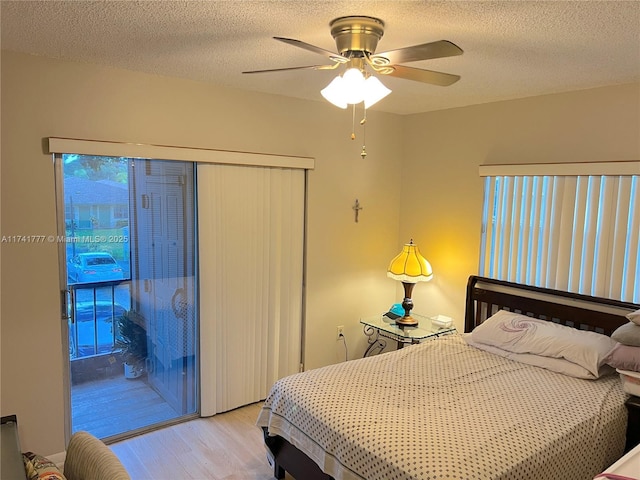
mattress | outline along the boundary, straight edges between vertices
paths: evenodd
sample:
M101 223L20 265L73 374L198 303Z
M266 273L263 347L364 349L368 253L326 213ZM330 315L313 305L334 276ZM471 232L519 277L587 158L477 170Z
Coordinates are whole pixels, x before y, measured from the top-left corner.
M627 413L624 404L626 398L616 374L594 380L578 379L497 356L467 345L459 334L454 334L373 357L332 365L283 378L273 385L256 423L267 428L270 435L279 435L301 450L336 480L458 479L462 480L517 479L541 480L545 479L582 480L591 478L620 457L624 448Z

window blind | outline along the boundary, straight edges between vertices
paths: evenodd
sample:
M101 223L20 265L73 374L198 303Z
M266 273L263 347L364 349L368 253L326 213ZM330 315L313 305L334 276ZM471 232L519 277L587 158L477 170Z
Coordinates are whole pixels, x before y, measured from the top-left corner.
M596 296L614 298L636 303L640 302L640 175L492 175L485 178L480 261L479 271L481 275L504 280Z
M304 240L305 170L225 165L201 165L197 166L199 250L201 361L201 414L205 417L264 399L273 383L280 378L298 372L301 358Z

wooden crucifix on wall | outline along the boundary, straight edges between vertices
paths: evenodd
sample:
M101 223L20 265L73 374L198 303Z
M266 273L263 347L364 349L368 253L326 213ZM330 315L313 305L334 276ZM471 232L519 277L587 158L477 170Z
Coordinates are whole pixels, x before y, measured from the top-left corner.
M354 206L351 208L354 210L355 214L355 222L358 223L359 215L359 211L363 209L363 207L361 207L358 199L356 199L355 202Z

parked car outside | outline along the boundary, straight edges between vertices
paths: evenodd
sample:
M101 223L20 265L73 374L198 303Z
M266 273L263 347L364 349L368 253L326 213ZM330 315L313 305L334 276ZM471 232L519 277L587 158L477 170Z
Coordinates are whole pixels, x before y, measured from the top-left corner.
M102 300L77 302L75 306L75 324L69 324L70 357L75 358L98 354L111 353L114 347L114 332L115 320L127 311L120 304Z
M120 280L124 279L123 270L111 254L104 252L90 252L78 254L69 261L67 266L69 283L93 283Z

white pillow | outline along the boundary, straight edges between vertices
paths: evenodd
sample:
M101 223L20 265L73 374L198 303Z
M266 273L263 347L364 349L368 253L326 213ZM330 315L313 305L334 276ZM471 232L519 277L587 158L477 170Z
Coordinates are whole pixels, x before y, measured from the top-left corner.
M630 322L629 322L619 327L612 333L611 338L624 345L640 347L640 325Z
M584 379L593 380L597 378L589 371L581 366L562 358L553 358L530 354L522 354L510 352L497 347L473 342L472 335L469 333L462 335L463 339L471 346L487 352L496 355L521 363L546 369L558 373L577 378ZM599 376L615 373L615 369L604 364L599 371Z
M632 322L638 325L640 325L640 309L637 310L626 315L627 318Z
M530 354L553 358L563 358L586 369L597 379L602 373L600 370L605 356L617 345L616 341L604 335L589 331L580 330L548 321L537 319L511 312L501 310L474 329L472 333L472 338L474 342L486 345L494 346L513 353Z

